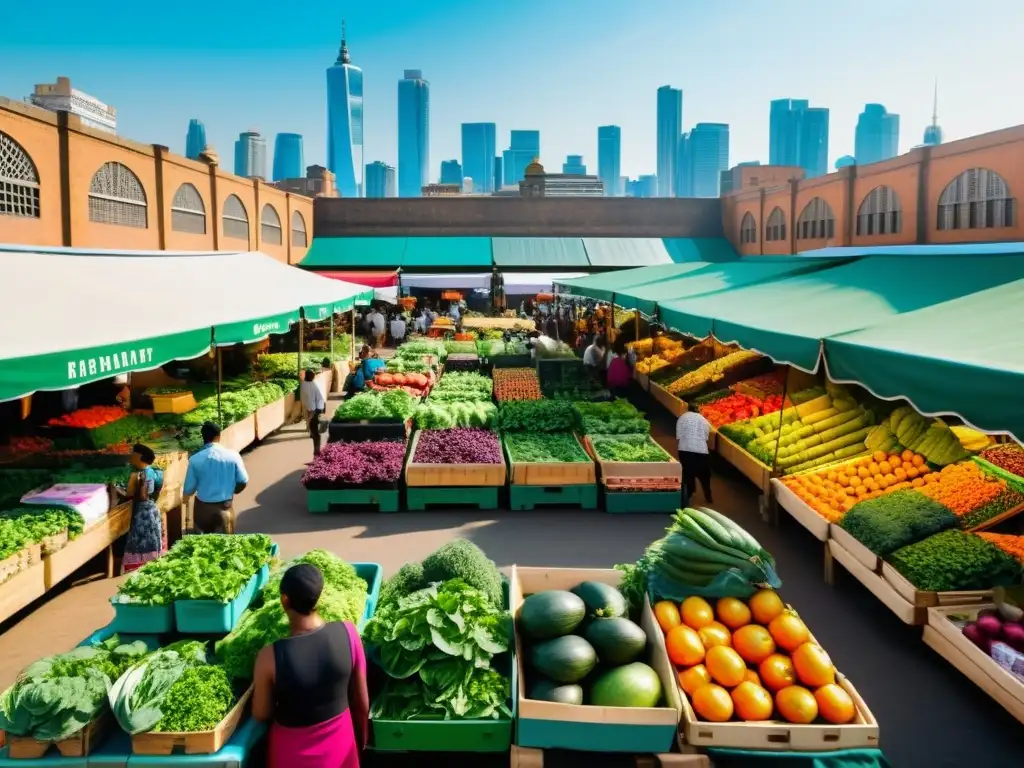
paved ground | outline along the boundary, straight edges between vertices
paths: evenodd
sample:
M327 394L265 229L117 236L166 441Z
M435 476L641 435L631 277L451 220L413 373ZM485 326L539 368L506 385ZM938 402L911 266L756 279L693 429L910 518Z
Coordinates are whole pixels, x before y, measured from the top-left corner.
M1024 728L920 641L920 629L907 628L837 565L837 587L831 588L822 583L822 545L785 516L779 528L772 529L758 518L755 494L747 482L722 466L713 483L717 509L739 521L775 554L784 583L783 596L799 610L839 667L854 682L880 722L884 752L895 767L915 768L973 765L986 768L1022 766ZM348 513L314 516L306 513L299 477L312 452L308 436L292 427L247 454L246 460L253 483L239 500L239 532L271 531L287 557L315 547L328 548L348 560L380 562L389 574L406 561L423 557L440 544L459 535L474 540L501 566L611 567L614 563L635 560L649 542L660 536L668 521L661 515L616 516L575 511L522 512ZM106 601L117 585L111 580L74 588L54 598L0 636L0 685L6 686L25 664L45 654L68 649L113 615ZM486 762L475 758L463 764L483 768ZM431 767L448 764L431 760Z

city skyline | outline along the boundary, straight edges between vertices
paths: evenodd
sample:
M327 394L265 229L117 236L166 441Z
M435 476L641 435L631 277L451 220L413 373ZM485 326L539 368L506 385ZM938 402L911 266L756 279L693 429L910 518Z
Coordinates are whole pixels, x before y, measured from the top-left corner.
M632 178L656 172L656 89L668 82L685 93L684 132L700 121L730 124L732 160L768 160L768 113L771 100L794 97L831 110L827 168L839 157L854 153L854 129L865 104L880 103L901 117L900 152L918 145L931 120L933 81L939 79L939 120L947 141L1024 122L1024 110L1015 100L979 97L979 85L994 94L1024 62L1010 32L1024 17L1024 10L1007 2L979 0L977 12L954 22L931 2L912 0L896 6L868 0L854 17L831 12L811 20L798 3L782 0L769 9L751 3L743 12L700 1L680 5L653 0L639 13L607 0L584 3L569 0L554 7L524 0L523 12L538 13L542 22L527 41L512 42L509 56L492 57L490 37L478 33L494 22L495 13L467 13L468 3L454 0L422 7L410 2L388 2L377 8L345 9L358 64L366 74L366 159L398 164L393 85L406 68L417 67L430 74L434 112L429 157L460 157L460 123L478 121L496 123L499 154L512 128L531 127L545 134L543 162L552 167L570 153L597 159L597 126L621 126L621 173ZM225 156L238 133L253 125L266 137L288 130L305 135L307 161L327 165L326 114L323 75L338 48L340 11L297 8L272 22L263 0L254 0L252 29L230 31L228 9L212 7L212 20L219 32L212 44L183 20L163 20L154 39L135 43L143 17L95 19L72 5L59 4L70 13L60 26L46 24L38 6L13 8L0 43L12 56L0 75L0 93L18 100L35 85L65 73L86 92L118 108L119 134L141 142L164 144L184 154L183 130L192 116L204 120L210 144ZM791 60L756 49L720 51L720 40L745 31L794 36L802 42ZM984 37L989 55L985 60L952 63L947 54L970 36ZM459 50L475 61L471 68L455 63L433 44L442 32L469 41ZM608 47L658 50L660 55L623 70L620 57L604 55ZM832 36L821 31L841 25L845 35L865 42L841 58L834 56ZM579 23L569 41L559 31L569 18ZM881 27L869 21L884 10L888 22ZM430 163L431 181L440 166Z

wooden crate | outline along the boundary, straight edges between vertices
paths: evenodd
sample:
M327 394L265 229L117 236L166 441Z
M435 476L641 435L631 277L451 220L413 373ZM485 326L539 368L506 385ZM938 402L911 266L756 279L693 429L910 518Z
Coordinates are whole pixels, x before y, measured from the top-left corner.
M111 508L107 515L90 526L76 539L69 542L66 547L44 558L42 564L46 589L51 589L105 550L116 540L127 533L130 526L132 506L130 501Z
M256 439L262 440L284 425L289 411L286 406L286 399L282 398L260 408L253 414L255 434Z
M109 710L104 706L105 711L72 736L59 741L39 741L34 738L6 735L6 739L9 747L8 757L12 759L34 759L43 758L54 746L62 757L86 757L102 742L113 723L113 717Z
M880 574L882 570L882 561L880 557L837 524L829 524L829 539L836 541L843 549L850 556L856 559L860 565L875 574Z
M960 606L980 605L990 603L992 599L992 590L976 590L939 592L919 590L894 567L887 562L883 562L881 576L906 601L917 607Z
M833 559L838 562L858 581L862 584L899 618L906 624L914 626L923 624L926 619L926 608L916 606L909 602L877 573L864 566L858 559L833 538L828 541L829 550Z
M194 410L197 406L193 393L189 391L168 394L151 395L154 413L162 413L175 414L186 413Z
M764 493L769 494L772 469L741 448L738 444L722 434L717 434L716 443L716 450L719 455L741 472L745 476L759 489Z
M995 608L991 603L967 607L930 607L927 612L927 622L923 635L924 642L978 686L1020 722L1024 724L1024 681L999 666L993 659L962 635L961 628L950 618L955 615L963 615L973 620L980 610Z
M38 562L33 565L25 567L18 573L0 585L0 621L5 620L45 594L47 590L44 575L44 562Z
M178 751L188 754L213 754L220 751L233 735L245 711L253 690L251 685L213 731L181 733L161 733L151 732L138 734L131 736L132 753L143 755L170 755Z
M670 393L667 389L656 383L651 382L649 386L649 391L652 397L677 418L688 411L688 404L674 395Z
M414 459L421 431L417 431L414 435L409 450L405 470L406 486L435 487L456 487L505 486L507 468L502 454L500 464L430 464L414 463Z
M518 485L551 486L596 484L596 468L592 460L587 462L513 462L503 439L502 444L508 464L510 483Z
M223 429L220 438L221 445L232 450L240 452L256 441L256 424L254 415L250 415L245 418Z
M682 468L677 460L665 450L666 462L624 462L608 461L601 459L594 447L591 436L585 436L584 441L584 447L600 468L600 476L602 480L613 477L638 477L667 478L681 481L682 475ZM651 443L664 450L658 443L648 436Z
M818 540L824 542L828 540L830 535L830 523L799 497L779 479L773 478L770 483L773 494L778 504L790 514L799 524L805 528Z

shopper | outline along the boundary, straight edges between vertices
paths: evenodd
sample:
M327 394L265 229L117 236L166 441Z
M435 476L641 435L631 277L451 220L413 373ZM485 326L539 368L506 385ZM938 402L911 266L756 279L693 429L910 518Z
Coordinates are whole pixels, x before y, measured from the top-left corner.
M595 337L593 343L588 346L584 353L583 360L584 366L595 371L600 371L604 370L606 360L607 346L607 337L602 334Z
M689 501L695 493L697 481L700 483L705 503L709 504L713 503L711 487L711 468L708 444L711 426L707 419L696 410L688 410L679 417L676 427L676 435L678 447L678 457L682 468L684 485Z
M407 328L407 324L402 314L396 314L390 322L390 332L394 346L398 346L404 341Z
M304 373L304 380L300 385L300 399L307 416L307 424L310 436L312 439L314 456L318 456L321 449L321 416L326 412L326 398L315 380L315 372L311 368Z
M378 309L374 308L368 316L368 322L370 334L376 347L382 347L386 330L386 322L384 316Z
M607 381L609 389L615 397L626 398L628 392L632 375L627 359L628 352L624 343L620 340L616 340L612 349L612 356L607 368Z
M122 562L122 574L134 571L146 563L159 557L166 552L168 547L166 531L156 502L163 484L163 473L152 466L156 457L151 447L141 444L135 444L130 460L132 471L126 487L125 496L132 501L132 515Z
M385 361L379 359L375 350L368 345L363 345L358 356L360 361L352 380L352 391L359 392L364 390L368 382L372 381L377 371L386 365Z
M324 587L323 575L315 565L304 563L293 566L286 571L280 583L280 599L289 623L289 636L263 648L258 654L254 668L253 719L270 723L267 756L267 768L358 768L360 753L366 746L368 736L369 706L365 655L357 628L349 622L326 622L317 613L316 606Z
M193 525L203 533L233 533L235 520L233 505L234 496L244 490L249 480L243 461L239 453L220 445L221 428L216 424L207 420L200 428L204 447L189 459L183 492L187 504L188 499L193 498Z

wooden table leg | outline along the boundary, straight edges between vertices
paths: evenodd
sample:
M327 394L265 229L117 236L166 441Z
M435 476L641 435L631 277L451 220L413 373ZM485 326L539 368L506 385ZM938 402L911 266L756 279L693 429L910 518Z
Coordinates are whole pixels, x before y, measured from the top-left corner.
M834 559L831 552L828 541L823 542L824 548L824 579L827 586L834 586Z
M114 560L115 562L113 546L111 542L106 549L106 577L109 579L114 577Z

